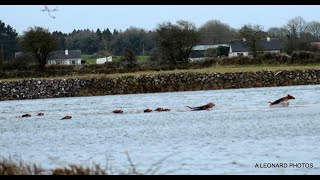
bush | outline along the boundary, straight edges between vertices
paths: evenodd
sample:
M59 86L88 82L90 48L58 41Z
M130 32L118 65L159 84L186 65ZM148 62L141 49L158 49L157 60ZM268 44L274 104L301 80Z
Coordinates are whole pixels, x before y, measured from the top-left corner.
M189 64L191 66L189 67L193 69L200 68L204 68L214 66L217 64L218 60L217 58L211 58L207 59L198 61L194 61Z

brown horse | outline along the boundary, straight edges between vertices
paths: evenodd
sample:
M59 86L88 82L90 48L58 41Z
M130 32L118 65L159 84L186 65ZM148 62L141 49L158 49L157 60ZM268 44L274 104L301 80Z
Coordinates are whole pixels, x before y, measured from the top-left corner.
M206 110L215 106L215 104L214 104L210 102L210 103L207 104L202 106L195 107L185 106L193 110L194 111L202 110Z
M291 99L295 99L296 98L290 95L288 93L287 96L281 98L273 102L268 102L270 103L270 107L271 106L282 103L289 103L287 102Z

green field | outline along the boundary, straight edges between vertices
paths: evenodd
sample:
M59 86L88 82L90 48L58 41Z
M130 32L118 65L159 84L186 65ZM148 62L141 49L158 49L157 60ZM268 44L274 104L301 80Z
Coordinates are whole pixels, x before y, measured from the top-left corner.
M136 56L138 62L146 62L150 61L150 56Z
M86 61L87 64L95 64L96 62L96 58L91 58L91 55L84 55L86 54L82 55L82 59Z

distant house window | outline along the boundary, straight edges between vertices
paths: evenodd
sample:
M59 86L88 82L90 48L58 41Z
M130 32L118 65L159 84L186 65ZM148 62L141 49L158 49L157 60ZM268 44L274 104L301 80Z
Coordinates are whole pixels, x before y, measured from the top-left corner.
M75 65L77 63L75 62L77 61L73 60L72 59L71 64Z
M243 56L245 54L241 53L237 53L238 56Z

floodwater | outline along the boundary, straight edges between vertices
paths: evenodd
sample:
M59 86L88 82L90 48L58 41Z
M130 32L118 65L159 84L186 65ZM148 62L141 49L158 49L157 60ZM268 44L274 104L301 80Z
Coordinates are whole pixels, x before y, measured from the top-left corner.
M43 167L50 168L77 163L84 165L90 165L97 163L112 169L114 173L127 170L130 163L127 154L140 173L151 169L156 170L154 174L320 174L320 85L311 85L309 86L297 86L200 91L139 94L47 99L29 100L0 101L0 157L21 159L27 162L39 164ZM269 101L273 101L289 94L295 97L288 107L269 107ZM216 106L210 110L198 111L190 111L186 106L200 106L212 101ZM170 112L160 112L142 113L145 108L154 109L158 107L171 108ZM287 163L288 167L270 167L270 163ZM124 114L112 114L114 109L122 109ZM66 115L72 115L72 120L59 120ZM22 118L21 114L30 113L32 117ZM43 112L45 116L35 116L39 112Z

